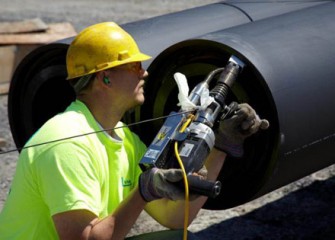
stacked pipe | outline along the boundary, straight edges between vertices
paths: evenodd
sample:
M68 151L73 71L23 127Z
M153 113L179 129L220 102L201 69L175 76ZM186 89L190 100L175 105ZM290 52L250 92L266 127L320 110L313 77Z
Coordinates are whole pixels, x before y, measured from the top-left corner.
M335 84L333 80L335 73L335 46L334 17L335 3L330 1L251 3L240 3L233 1L213 4L123 25L124 28L134 36L142 51L153 56L153 60L147 63L150 76L147 81L147 99L145 105L127 114L125 121L133 122L165 115L177 107L177 87L173 79L173 73L179 71L187 76L190 88L203 79L213 69L224 66L230 56L235 55L245 62L246 66L229 95L230 100L250 103L262 117L269 119L271 126L269 130L262 132L248 139L245 145L246 154L243 159L228 159L219 177L223 184L221 194L215 199L208 200L205 207L211 209L223 209L242 204L329 165L335 162L335 155L332 150L335 133L335 114L332 110L335 106L333 99ZM48 118L61 111L74 99L74 93L66 81L65 57L67 48L72 38L38 48L26 57L16 70L10 86L8 109L11 129L17 147L22 147L26 141ZM151 141L161 124L158 120L149 126L144 125L135 129L147 143Z

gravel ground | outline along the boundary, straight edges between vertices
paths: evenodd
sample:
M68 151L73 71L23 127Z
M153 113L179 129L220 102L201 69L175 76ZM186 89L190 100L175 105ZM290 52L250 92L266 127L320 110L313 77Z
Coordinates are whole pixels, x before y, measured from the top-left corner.
M246 204L227 210L216 211L202 210L197 218L188 229L203 239L258 239L335 239L335 165L322 170ZM114 21L120 24L210 3L217 2L209 0L156 0L145 1L133 0L129 1L79 0L60 0L56 1L36 0L0 0L1 5L0 14L0 21L12 21L38 17L47 23L54 22L71 22L78 32L86 26L102 21ZM14 173L18 153L14 152L0 155L0 210L1 210ZM10 131L7 116L7 96L3 94L0 98L0 138L6 139L6 146L2 150L15 148ZM165 229L143 213L129 234L134 235L141 233Z

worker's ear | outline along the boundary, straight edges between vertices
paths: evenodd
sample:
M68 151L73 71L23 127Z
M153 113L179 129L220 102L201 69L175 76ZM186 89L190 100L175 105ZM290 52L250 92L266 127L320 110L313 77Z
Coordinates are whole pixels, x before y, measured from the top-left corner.
M102 81L103 85L110 86L111 84L110 78L107 76L107 72L106 71L102 71L98 73L98 80L101 81Z
M104 84L108 85L112 84L111 83L108 77L106 76L104 76L103 79Z

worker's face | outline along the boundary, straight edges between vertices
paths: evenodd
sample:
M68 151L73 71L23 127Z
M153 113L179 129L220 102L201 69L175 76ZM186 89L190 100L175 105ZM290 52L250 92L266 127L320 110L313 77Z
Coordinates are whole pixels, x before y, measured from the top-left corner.
M109 71L112 87L115 90L113 94L115 94L130 108L134 107L143 103L145 99L144 94L144 82L145 84L144 78L148 76L147 71L143 69L140 62L135 62L133 63L125 64L114 68Z

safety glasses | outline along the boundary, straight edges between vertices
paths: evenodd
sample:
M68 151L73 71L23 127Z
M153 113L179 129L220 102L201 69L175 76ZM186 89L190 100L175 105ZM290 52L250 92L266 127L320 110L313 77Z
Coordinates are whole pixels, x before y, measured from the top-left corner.
M128 70L133 72L137 74L139 74L142 70L142 66L141 62L131 62L133 63L129 63L118 66L114 68L114 69L118 70L116 69Z

